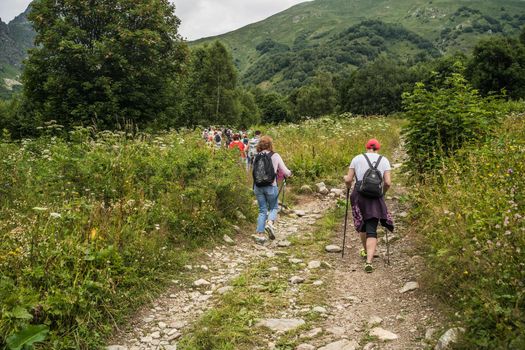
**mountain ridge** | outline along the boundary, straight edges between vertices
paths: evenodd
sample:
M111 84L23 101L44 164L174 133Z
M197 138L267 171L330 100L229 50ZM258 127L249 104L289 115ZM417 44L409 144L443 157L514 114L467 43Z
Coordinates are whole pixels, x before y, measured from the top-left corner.
M525 2L513 0L375 0L317 0L299 4L266 19L218 36L196 40L190 45L202 45L217 40L224 42L231 50L242 79L245 84L266 87L276 87L283 90L291 88L287 83L282 81L284 70L279 70L263 83L250 78L252 71L266 71L265 66L271 66L270 62L282 62L283 53L258 52L257 47L269 38L279 46L286 45L291 52L296 48L297 40L303 40L303 53L329 42L349 28L371 20L381 21L387 25L398 25L432 43L432 47L443 53L468 52L480 38L496 34L515 35L525 23ZM394 55L399 54L399 49L394 47ZM332 70L340 70L343 66L336 66ZM390 50L384 50L384 54L391 55ZM299 84L307 83L307 79L302 79ZM310 80L313 72L307 72ZM421 54L414 51L414 57ZM300 76L302 71L295 74Z

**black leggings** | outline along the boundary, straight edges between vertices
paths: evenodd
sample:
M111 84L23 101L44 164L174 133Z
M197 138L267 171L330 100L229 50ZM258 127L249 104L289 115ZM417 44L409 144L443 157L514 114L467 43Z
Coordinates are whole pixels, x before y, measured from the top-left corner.
M380 220L376 218L372 218L372 219L365 220L365 227L367 238L377 238L377 229L379 221Z

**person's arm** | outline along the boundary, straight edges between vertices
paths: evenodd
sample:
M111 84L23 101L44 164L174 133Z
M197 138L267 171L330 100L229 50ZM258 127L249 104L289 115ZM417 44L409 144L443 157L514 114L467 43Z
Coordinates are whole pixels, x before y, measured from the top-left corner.
M285 177L290 177L292 176L292 172L287 168L284 162L279 154L273 154L276 156L277 160L277 173L281 172L284 176Z
M389 169L387 172L386 170L383 177L384 181L384 193L386 193L390 188L392 184L391 179L391 172Z
M344 175L344 180L347 187L348 188L350 189L352 185L355 175L355 169L351 168L350 167L348 173L345 177Z

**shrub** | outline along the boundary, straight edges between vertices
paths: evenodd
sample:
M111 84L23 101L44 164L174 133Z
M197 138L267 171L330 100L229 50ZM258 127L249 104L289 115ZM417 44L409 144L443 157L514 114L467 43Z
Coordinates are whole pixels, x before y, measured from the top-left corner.
M8 336L26 328L30 323L49 325L49 346L55 349L96 349L112 328L113 320L120 321L132 309L158 291L186 260L189 247L207 241L232 227L230 223L240 209L248 218L254 218L251 205L252 201L244 170L236 162L237 157L229 152L214 152L203 145L196 135L172 133L156 137L144 134L133 137L125 133L103 132L92 137L87 129L78 129L70 134L71 142L47 135L35 140L25 140L21 144L0 143L0 269L0 348Z
M491 132L498 119L499 114L496 107L489 100L481 98L476 90L472 89L462 75L455 73L445 80L445 86L427 89L423 83L418 83L412 93L404 93L403 100L408 124L403 131L406 142L405 146L409 159L407 166L412 172L423 173L436 169L440 166L444 158L452 156L460 149L466 145L484 140Z
M525 119L523 115L509 118L498 130L497 137L480 147L470 146L458 152L457 157L445 161L438 177L429 178L426 184L417 186L413 193L416 203L414 230L424 235L429 267L428 278L447 303L459 311L457 321L467 328L465 343L458 348L465 349L522 349L525 345L525 222L525 184L523 180L525 173Z

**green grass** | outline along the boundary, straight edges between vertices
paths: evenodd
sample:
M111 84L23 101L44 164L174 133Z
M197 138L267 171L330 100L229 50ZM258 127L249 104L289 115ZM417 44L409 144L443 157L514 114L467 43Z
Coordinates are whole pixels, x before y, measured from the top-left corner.
M290 248L284 249L289 253L285 256L277 255L254 264L232 283L233 290L220 297L217 306L203 315L193 326L189 334L184 337L178 345L181 349L190 350L212 349L223 350L248 350L266 345L270 331L253 326L262 318L276 318L279 312L287 308L288 300L292 296L289 292L289 278L298 273L304 268L297 264L291 264L288 260L291 256L299 258L308 257L321 259L324 255L323 250L344 214L342 205L335 210L330 212L316 224L312 235L308 238L292 239L293 243ZM328 283L318 286L313 286L312 282L324 274L322 268L312 273L304 284L299 285L300 293L294 294L297 306L320 306L325 303ZM276 349L282 350L295 348L297 335L309 329L320 316L313 313L307 313L301 317L306 321L305 325L282 336L277 340ZM267 270L273 266L277 266L280 271L274 273ZM263 286L254 290L253 286Z
M415 204L413 229L422 235L428 261L428 278L445 303L453 307L457 312L452 318L453 322L468 329L460 349L521 349L525 347L525 222L523 218L525 211L525 115L515 115L504 121L491 141L477 148L467 147L454 158L446 162L441 173L427 180L425 184L412 188Z
M377 138L382 144L381 152L386 156L392 158L392 153L399 145L399 134L403 121L395 118L373 117L368 118L344 116L340 117L329 117L311 120L300 124L290 124L260 129L274 138L275 146L275 151L281 155L288 166L294 173L294 177L290 179L290 183L299 187L303 184L312 184L321 180L331 185L341 184L342 176L347 173L350 162L354 156L364 152L366 142L371 138Z
M254 208L243 203L253 203L245 172L231 152L214 152L203 145L197 135L174 133L156 136L144 134L134 136L125 132L92 134L89 130L80 129L70 133L70 142L51 135L18 143L0 142L0 256L0 347L4 347L6 338L27 328L30 323L47 325L50 330L46 345L55 349L92 349L102 345L106 336L111 333L114 322L120 322L141 304L156 296L192 256L192 251L231 229L231 221L238 224L237 211L241 210L250 221L254 221ZM59 127L50 125L44 133L55 133Z

